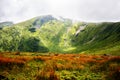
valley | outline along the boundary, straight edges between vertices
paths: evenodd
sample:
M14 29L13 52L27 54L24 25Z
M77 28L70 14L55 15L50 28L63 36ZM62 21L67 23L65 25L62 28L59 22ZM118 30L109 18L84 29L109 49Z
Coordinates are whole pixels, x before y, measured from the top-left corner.
M79 53L83 52L88 53L94 53L105 54L109 53L110 54L119 55L120 47L120 23L118 22L111 22L95 23L77 22L72 22L72 20L63 18L59 19L56 18L50 15L45 15L47 16L41 16L33 18L24 22L19 23L12 25L3 27L0 31L0 39L1 37L0 44L0 51L9 51L32 52L45 52L72 53ZM32 46L29 45L34 45Z
M70 19L60 17L59 19L50 15L46 15L44 16L40 16L18 23L15 24L11 22L6 22L0 23L0 80L120 80L120 26L120 22L101 22L97 23L87 22L81 22L77 21L75 22Z

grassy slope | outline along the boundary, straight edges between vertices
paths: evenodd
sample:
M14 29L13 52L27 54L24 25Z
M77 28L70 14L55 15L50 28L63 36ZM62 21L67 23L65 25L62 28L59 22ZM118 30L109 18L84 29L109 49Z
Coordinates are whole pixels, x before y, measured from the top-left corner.
M41 27L40 30L39 34L43 42L46 46L47 47L49 48L51 52L62 52L62 46L64 45L60 45L60 43L62 39L63 34L66 32L67 27L64 22L58 21L52 21L50 22L49 22Z
M61 31L61 35L58 36L60 37L55 36L55 40L54 38L53 41L52 45L49 45L52 47L53 45L54 49L55 49L57 47L59 48L58 52L59 51L67 53L70 53L77 52L75 53L84 52L104 54L107 53L112 54L119 55L120 45L120 36L119 38L120 34L120 25L119 21L118 23L84 23L80 22L82 23L78 23L71 25L73 26L68 26L64 28L63 29L63 34ZM55 31L53 26L53 28L51 28L47 27L50 25L50 26L54 25L46 24L48 25L43 26L44 29L44 27L50 30L54 30L55 33L56 32L60 31L58 30L60 29L56 29ZM75 35L79 28L79 27L83 27L81 26L85 26L85 29L78 33L78 35ZM48 34L50 35L48 36L55 34L48 31L45 32L42 32ZM44 41L47 40L47 41L50 39L44 39ZM58 27L60 28L60 26L56 26L55 28ZM47 36L44 34L45 38ZM52 51L55 52L53 51L57 52L55 50ZM59 44L60 48L58 46ZM56 40L57 39L59 40ZM56 43L58 44L55 44Z
M48 19L44 24L42 24L40 28L37 28L35 32L31 32L30 33L29 28L34 27L36 26L32 24L38 19L37 17L30 20L16 24L15 23L14 27L6 28L0 31L2 36L7 36L7 33L8 31L14 34L12 31L12 28L14 31L14 28L19 30L17 30L22 36L23 34L25 38L34 37L40 40L42 42L38 43L43 46L48 48L50 52L54 52L69 53L81 53L79 52L88 53L95 53L102 54L106 53L119 55L120 47L120 24L119 22L115 23L87 23L81 22L70 24L72 23L68 20L61 21L59 20L54 19L49 21ZM86 27L78 33L76 36L76 32L83 26ZM36 22L39 23L39 22L40 21ZM41 25L41 22L40 23ZM7 40L7 37L6 38Z
M30 32L29 29L29 28L33 27L33 24L32 24L36 19L37 18L33 18L33 19L23 22L16 24L11 27L6 27L1 30L0 31L0 35L1 41L0 39L0 44L1 48L0 46L0 51L28 51L26 52L30 51L30 47L33 48L31 47L35 44L35 46L39 46L39 49L41 50L36 50L40 52L46 52L42 49L45 49L44 44L42 43L40 38L38 39L37 36L38 38L37 34L36 36L37 32L35 33ZM38 40L39 40L38 44L37 42L35 42L35 40L37 41Z
M77 51L89 51L87 52L91 51L89 52L93 51L92 52L100 51L104 53L106 53L106 51L109 53L114 54L110 52L112 52L112 51L116 53L119 53L120 41L120 24L119 22L117 23L106 23L94 24L96 23L91 24L89 23L87 24L85 29L83 29L85 30L81 32L77 35L79 36L74 36L73 34L73 40L76 42L72 42L73 46L77 46L76 52Z

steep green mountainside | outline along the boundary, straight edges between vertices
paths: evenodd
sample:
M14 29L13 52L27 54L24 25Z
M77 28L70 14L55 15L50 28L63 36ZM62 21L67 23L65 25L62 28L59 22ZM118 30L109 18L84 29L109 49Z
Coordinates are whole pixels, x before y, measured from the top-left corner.
M118 22L114 23L87 23L81 24L84 26L72 26L76 29L73 34L75 34L71 37L72 45L76 47L76 51L75 49L76 52L86 51L90 52L88 51L92 52L90 51L94 52L98 51L99 54L100 51L106 53L111 53L113 51L115 53L119 53L120 49L120 23ZM75 32L79 31L80 27L84 27L85 28L78 33Z
M120 50L120 22L112 23L114 22L98 23L93 23L77 22L73 23L71 20L62 18L60 19L54 18L53 16L49 15L45 16L36 17L30 20L16 24L11 27L5 27L1 30L0 31L0 51L15 51L34 52L50 52L69 53L81 53L79 52L86 53L100 53L119 54Z
M60 38L58 37L63 34L64 30L64 29L67 25L68 27L71 22L71 21L66 19L66 21L64 20L65 21L60 21L56 19L51 16L47 15L49 16L43 16L34 18L30 20L16 24L11 27L5 27L1 30L0 31L0 51L17 51L34 52L43 52L54 51L55 50L54 47L52 51L52 47L56 45L54 43L56 43L57 45L58 39L54 38L57 36L59 36L56 38ZM38 26L39 23L41 27L40 27L36 27L35 23L37 23L37 26ZM49 44L52 42L53 44ZM49 38L51 39L46 39ZM52 30L52 34L51 32ZM54 40L55 39L57 40Z

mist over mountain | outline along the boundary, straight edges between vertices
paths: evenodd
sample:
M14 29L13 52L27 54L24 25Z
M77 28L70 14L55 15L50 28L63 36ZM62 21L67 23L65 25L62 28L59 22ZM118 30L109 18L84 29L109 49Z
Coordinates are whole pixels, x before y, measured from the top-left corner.
M13 24L13 22L8 21L6 22L1 22L0 25L0 29L1 29L6 26L12 26Z
M54 17L50 15L45 15L47 16L42 16L36 17L26 21L12 25L14 24L12 22L8 22L0 23L0 27L1 25L2 27L0 31L0 39L1 37L0 44L0 51L16 51L35 52L46 52L65 53L81 53L81 52L85 53L85 52L89 53L93 52L96 53L98 52L103 54L105 53L114 54L118 54L120 50L120 22L105 22L97 23L79 22L73 22L72 20L60 17L58 18Z

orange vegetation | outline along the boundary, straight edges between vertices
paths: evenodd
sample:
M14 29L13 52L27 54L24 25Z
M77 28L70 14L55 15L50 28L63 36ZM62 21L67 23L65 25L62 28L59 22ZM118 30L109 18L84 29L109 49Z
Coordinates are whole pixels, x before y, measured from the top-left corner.
M65 69L73 69L71 70L76 69L84 69L84 67L87 63L92 64L103 64L107 62L120 62L120 56L112 56L96 55L92 55L76 54L56 54L58 55L54 54L56 55L51 55L47 56L49 55L45 56L47 55L37 56L18 56L13 58L1 57L0 58L0 62L9 62L20 63L24 63L28 61L35 60L45 61L44 62L44 63L52 66L53 67L55 67L53 68L58 70Z
M115 63L111 63L112 62L118 62L119 64L120 60L120 56L114 56L98 55L92 55L76 54L56 54L58 55L54 54L56 55L49 55L33 56L17 56L13 58L3 57L5 56L0 56L0 65L6 64L10 65L8 64L25 64L25 62L28 62L32 60L39 60L44 62L44 67L39 71L39 75L37 77L38 80L43 79L50 80L48 79L55 80L59 80L59 78L57 74L55 73L56 69L57 71L64 70L81 70L85 69L86 66L90 66L89 67L91 71L97 72L98 71L102 71L106 70L106 65L109 67L107 67L108 69L107 70L111 71L110 76L113 75L113 77L117 75L120 75L120 67L119 65ZM116 77L120 78L118 76ZM88 65L93 65L91 66ZM110 62L111 64L109 64Z
M87 66L89 66L90 70L96 72L101 71L99 72L104 71L108 71L112 74L108 74L108 77L112 75L113 80L117 78L119 78L116 80L120 79L119 77L120 73L120 66L117 64L116 63L117 62L120 62L120 56L113 56L97 55L92 55L76 54L58 54L58 55L42 56L38 56L34 57L34 59L38 59L39 60L44 61L45 65L43 70L44 71L40 73L41 76L44 72L44 74L49 74L45 72L50 71L48 70L46 71L46 69L52 69L51 70L50 72L55 76L57 75L54 73L52 73L56 70L82 70ZM52 79L54 80L54 79L58 80L60 78L55 79L57 78ZM115 62L115 63L111 64L113 63L111 62ZM49 75L50 77L50 74Z
M45 56L47 55L37 56L17 56L13 58L5 57L4 58L1 54L0 59L0 64L3 63L24 63L31 60L39 60L44 61L47 65L48 63L53 65L58 69L64 69L62 68L69 69L83 69L85 64L87 63L102 64L106 62L110 62L108 61L112 62L113 61L120 62L120 56L110 56L92 55L76 54L56 54L58 55L54 54L56 55L51 55L47 56L49 55Z
M14 65L23 66L25 63L25 61L19 59L13 58L11 58L0 56L0 66L3 67L8 67L9 68L13 66Z

